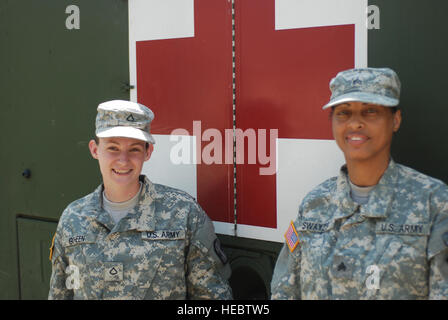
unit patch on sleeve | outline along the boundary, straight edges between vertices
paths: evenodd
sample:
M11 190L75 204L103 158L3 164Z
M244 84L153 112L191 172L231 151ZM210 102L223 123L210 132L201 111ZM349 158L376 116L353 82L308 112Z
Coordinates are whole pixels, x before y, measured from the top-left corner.
M293 252L296 247L299 243L299 240L297 232L294 225L293 221L291 221L290 225L286 232L284 236L286 240L286 242L291 252Z
M227 265L228 259L221 246L221 243L219 239L217 237L214 242L214 250L216 254L224 266L226 263Z

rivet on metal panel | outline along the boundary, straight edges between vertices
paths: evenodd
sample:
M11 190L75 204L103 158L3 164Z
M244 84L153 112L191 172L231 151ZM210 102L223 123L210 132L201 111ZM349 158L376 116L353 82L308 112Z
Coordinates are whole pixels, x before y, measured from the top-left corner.
M29 179L31 175L31 171L29 169L25 169L22 173L22 176L28 179L28 177Z

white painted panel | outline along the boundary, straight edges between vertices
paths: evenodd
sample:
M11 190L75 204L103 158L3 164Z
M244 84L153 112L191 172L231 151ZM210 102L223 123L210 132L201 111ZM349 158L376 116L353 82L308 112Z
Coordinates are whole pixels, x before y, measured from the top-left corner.
M195 156L190 164L175 164L171 161L170 156L171 149L179 142L173 141L173 137L178 137L184 139L191 147L191 155L196 155L196 140L194 136L182 136L160 135L153 135L156 141L153 153L148 161L144 163L142 173L148 176L152 182L166 185L180 189L186 192L197 199L197 175L196 171Z
M355 67L367 67L367 29L366 25L367 17L367 0L275 0L275 29L278 30L316 27L351 24L355 24Z
M135 41L193 37L194 37L194 0L129 0L129 28Z
M366 11L367 1L363 0L276 0L275 5L275 26L276 30L296 28L303 28L338 25L349 24L353 24L361 21L365 23L367 15Z

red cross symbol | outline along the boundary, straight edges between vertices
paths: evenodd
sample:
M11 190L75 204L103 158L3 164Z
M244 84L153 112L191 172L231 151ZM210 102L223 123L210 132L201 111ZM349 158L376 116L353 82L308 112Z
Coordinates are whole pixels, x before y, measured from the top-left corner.
M275 0L235 0L236 32L235 36L236 52L236 127L243 129L278 129L279 138L310 139L332 139L328 115L320 110L329 97L328 81L339 71L354 66L354 25L344 25L287 30L275 30L274 24ZM232 53L232 8L229 0L194 0L194 37L186 38L145 41L138 41L136 45L137 87L138 101L151 107L156 116L151 130L156 134L170 134L175 128L184 128L191 132L193 121L201 120L202 129L215 128L223 132L233 126ZM237 203L238 223L271 228L276 228L276 175L259 176L259 165L237 165ZM198 201L213 220L233 223L234 203L233 165L208 165L202 164L197 166L197 189Z
M236 124L240 129L253 128L278 129L279 138L314 139L332 139L331 129L327 114L320 109L328 100L330 93L328 88L329 80L340 70L352 68L354 64L354 25L348 25L286 30L275 30L274 0L246 0L237 2L236 13L236 29L239 34L236 45L238 51L236 72L238 89L237 93ZM238 223L276 228L276 176L260 176L256 165L237 165L237 201Z

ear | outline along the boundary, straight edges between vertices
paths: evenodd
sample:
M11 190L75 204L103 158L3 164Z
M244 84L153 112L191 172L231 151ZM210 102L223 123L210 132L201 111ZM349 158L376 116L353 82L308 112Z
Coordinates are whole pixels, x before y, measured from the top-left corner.
M94 139L90 140L88 145L91 154L94 159L98 159L98 146L95 141L96 140L92 140Z
M397 132L399 129L400 128L402 119L401 110L397 110L393 116L393 132Z
M154 145L150 143L147 149L146 150L145 160L143 161L148 161L150 158L154 149Z

